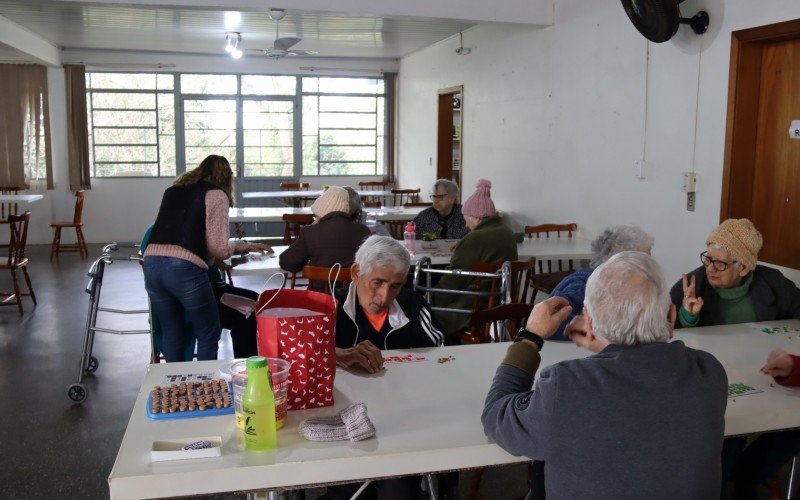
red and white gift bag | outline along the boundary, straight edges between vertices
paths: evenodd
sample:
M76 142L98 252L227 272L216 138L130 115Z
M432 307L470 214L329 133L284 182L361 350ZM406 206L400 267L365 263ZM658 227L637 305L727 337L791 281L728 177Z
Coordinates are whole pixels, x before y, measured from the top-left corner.
M257 302L257 342L259 355L285 359L291 363L289 375L288 404L289 410L313 408L333 405L333 388L336 369L335 338L336 302L331 295L306 290L284 289L275 289L262 292Z

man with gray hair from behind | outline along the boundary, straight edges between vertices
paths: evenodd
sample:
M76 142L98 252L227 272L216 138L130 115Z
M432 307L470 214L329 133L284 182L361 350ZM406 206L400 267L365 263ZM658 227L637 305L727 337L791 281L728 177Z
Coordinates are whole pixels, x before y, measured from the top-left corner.
M648 254L625 250L598 267L588 280L583 315L575 318L566 330L570 340L594 354L586 358L563 361L546 367L539 374L535 389L531 391L544 342L573 309L563 297L552 297L536 305L497 371L485 403L482 420L486 434L513 455L523 455L544 464L535 475L531 493L546 492L547 499L570 498L718 498L721 473L720 461L727 396L727 377L721 364L711 354L686 347L681 341L670 342L676 311L671 303L660 267Z

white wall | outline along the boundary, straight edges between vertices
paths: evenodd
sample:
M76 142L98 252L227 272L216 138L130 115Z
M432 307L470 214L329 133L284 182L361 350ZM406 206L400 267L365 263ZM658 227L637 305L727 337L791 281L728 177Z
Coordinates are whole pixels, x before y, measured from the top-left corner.
M399 183L404 186L429 186L435 178L435 166L429 166L429 158L436 158L437 89L463 84L463 158L465 197L480 176L492 180L496 206L509 213L516 227L533 223L578 221L581 232L591 237L611 224L637 223L656 237L655 254L670 281L698 265L706 235L718 224L725 134L731 31L799 18L800 3L789 0L771 1L769 9L748 0L690 0L682 4L683 15L692 15L700 5L710 12L710 32L698 38L683 27L673 41L650 45L633 28L619 3L556 0L555 25L544 29L483 24L464 33L464 45L473 49L469 56L457 56L458 38L451 39L401 59L399 75L398 144ZM695 170L698 178L696 212L686 212L686 195L680 192L682 171ZM634 178L634 161L641 158L646 144L646 180ZM693 149L695 120L697 124L697 145ZM645 135L645 103L647 108L647 130Z

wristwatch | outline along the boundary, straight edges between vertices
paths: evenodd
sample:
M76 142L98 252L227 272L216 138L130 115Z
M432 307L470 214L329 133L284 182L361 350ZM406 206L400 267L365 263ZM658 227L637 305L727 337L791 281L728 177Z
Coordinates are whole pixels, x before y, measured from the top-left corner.
M522 327L518 332L513 342L518 342L524 339L532 342L536 345L538 350L541 351L544 344L544 339L535 333L531 332L524 327Z

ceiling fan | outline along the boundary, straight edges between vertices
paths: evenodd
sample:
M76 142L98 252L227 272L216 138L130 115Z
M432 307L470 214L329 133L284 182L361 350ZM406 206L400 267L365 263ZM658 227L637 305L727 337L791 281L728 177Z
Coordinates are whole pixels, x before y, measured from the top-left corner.
M276 32L273 46L263 50L258 51L274 59L279 59L288 56L300 56L317 54L317 51L307 50L291 50L291 48L303 39L296 37L285 37L281 38L279 35L279 23L285 17L286 13L285 9L270 9L268 12L270 18L276 22Z

